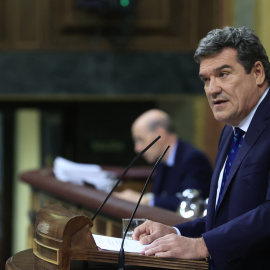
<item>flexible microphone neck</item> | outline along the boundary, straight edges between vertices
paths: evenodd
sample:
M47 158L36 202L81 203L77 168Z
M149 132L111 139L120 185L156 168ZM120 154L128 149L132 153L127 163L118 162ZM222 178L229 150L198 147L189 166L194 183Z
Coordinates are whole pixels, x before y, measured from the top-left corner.
M98 214L109 198L113 192L122 180L130 168L138 158L142 156L154 143L162 137L160 136L159 136L154 140L145 148L138 154L135 157L127 167L112 189L103 202L96 212L92 218L92 221L94 221L94 220Z
M128 224L124 233L122 241L121 246L119 253L118 264L118 270L124 270L125 263L124 244L125 238L135 214L143 196L149 182L149 181L157 166L160 162L166 153L170 146L167 146L167 147L157 161L154 166L150 174L147 179L141 194L139 199L133 212Z

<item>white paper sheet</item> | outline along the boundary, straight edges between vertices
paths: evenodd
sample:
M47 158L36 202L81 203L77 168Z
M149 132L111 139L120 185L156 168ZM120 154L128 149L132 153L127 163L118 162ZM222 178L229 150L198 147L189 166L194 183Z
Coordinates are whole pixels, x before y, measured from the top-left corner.
M81 185L85 182L93 185L96 189L103 190L109 193L113 187L116 183L118 179L115 179L116 175L114 172L102 170L101 166L94 164L87 164L77 163L66 159L61 157L56 157L54 161L54 166L53 170L55 175L58 180L65 182L70 182L74 184Z
M122 242L122 238L118 238L106 236L99 235L93 234L93 237L95 241L97 246L102 249L106 250L115 251L119 251L121 247ZM140 253L141 251L146 245L143 245L138 241L133 240L125 239L124 246L124 251L127 252Z

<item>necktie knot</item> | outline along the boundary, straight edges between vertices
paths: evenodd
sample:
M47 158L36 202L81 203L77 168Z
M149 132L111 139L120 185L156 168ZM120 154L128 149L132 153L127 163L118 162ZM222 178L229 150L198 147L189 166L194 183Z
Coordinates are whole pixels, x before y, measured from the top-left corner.
M235 129L234 137L239 138L241 138L244 134L246 132L241 129L237 127Z

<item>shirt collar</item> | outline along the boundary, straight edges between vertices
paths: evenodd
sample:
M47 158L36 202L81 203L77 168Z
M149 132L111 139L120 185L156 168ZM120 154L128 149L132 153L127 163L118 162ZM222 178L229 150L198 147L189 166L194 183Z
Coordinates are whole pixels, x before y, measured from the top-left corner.
M241 121L239 125L237 126L241 129L246 132L247 132L249 126L256 111L258 107L263 100L267 94L269 90L269 87L268 87L256 105L245 119ZM234 129L236 128L234 127L233 127Z
M170 150L168 154L168 157L165 163L166 165L171 167L174 166L175 162L175 157L178 144L178 142L176 142L170 146Z

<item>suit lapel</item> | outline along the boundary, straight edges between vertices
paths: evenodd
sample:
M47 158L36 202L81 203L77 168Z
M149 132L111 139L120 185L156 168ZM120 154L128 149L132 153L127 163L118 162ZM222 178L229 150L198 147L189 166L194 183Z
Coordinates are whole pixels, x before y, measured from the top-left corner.
M165 164L161 162L158 166L156 170L156 173L154 179L153 192L155 195L160 194L161 191L163 186L163 182L162 179L164 175L166 169L166 165Z
M270 102L270 89L267 95L257 109L251 122L247 132L245 136L241 147L237 155L237 157L226 182L222 199L219 205L222 205L222 201L227 191L228 193L228 187L232 181L233 177L247 154L257 141L266 128L269 124L270 114L269 106ZM215 213L215 207L217 188L218 181L220 172L227 156L228 151L231 143L232 135L232 128L226 125L220 138L219 149L217 155L215 167L213 174L210 192L207 214L206 230L208 231L214 227Z
M176 151L174 159L174 166L169 166L165 164L167 163L162 162L159 164L156 170L156 175L154 179L155 182L154 187L154 191L153 189L154 194L161 194L165 192L171 188L167 187L170 185L170 182L174 183L175 175L177 175L177 174L178 169L183 167L181 166L175 166L176 162L182 163L181 162L181 152L180 150L182 146L182 142L178 139L176 147Z
M221 205L224 197L233 178L243 160L247 154L256 142L266 128L267 126L266 122L263 120L269 117L269 111L264 111L266 107L265 104L268 104L270 95L268 93L261 105L257 110L251 122L247 132L245 136L241 147L238 152L234 162L233 163L224 187L223 193L221 195L221 200L219 205ZM264 114L264 118L260 116ZM217 208L216 211L218 210Z
M212 188L214 192L211 193L216 197L216 191L218 183L219 175L222 168L224 164L231 142L233 135L233 131L231 127L227 126L224 130L220 144L225 147L221 147L218 152L215 167L215 171L214 169L212 180L214 184L211 185Z
M254 144L257 140L263 130L264 130L265 126L264 121L261 126L260 124L260 129L254 130L250 133L247 133L244 139L241 147L238 152L234 162L233 163L227 179L220 199L220 203L218 207L222 204L223 199L227 192L229 186L234 176L242 162L247 153L248 153ZM218 209L216 209L217 213Z
M231 126L225 126L225 127L221 135L220 144L219 142L220 147L219 147L215 164L215 168L212 176L210 192L209 197L208 207L207 214L208 218L207 220L208 222L207 227L208 229L212 228L213 220L214 222L215 212L216 198L218 182L219 178L220 172L223 166L227 156L233 136L233 130Z

